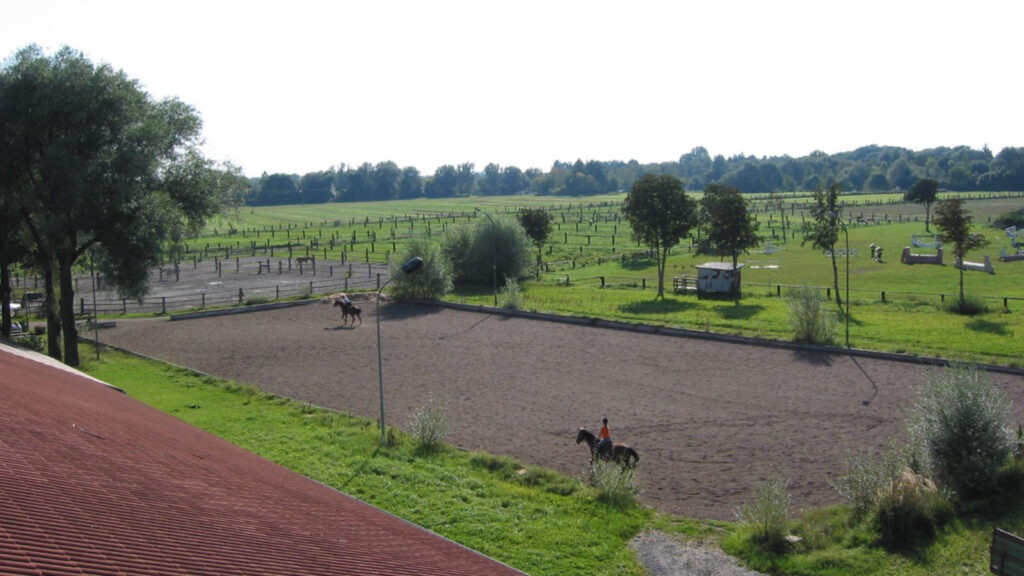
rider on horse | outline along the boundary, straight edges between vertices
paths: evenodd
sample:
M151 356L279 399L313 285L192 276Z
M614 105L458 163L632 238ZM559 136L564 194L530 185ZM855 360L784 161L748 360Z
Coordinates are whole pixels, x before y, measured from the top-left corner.
M343 310L348 310L352 303L347 294L341 292L340 296L340 300L342 305Z

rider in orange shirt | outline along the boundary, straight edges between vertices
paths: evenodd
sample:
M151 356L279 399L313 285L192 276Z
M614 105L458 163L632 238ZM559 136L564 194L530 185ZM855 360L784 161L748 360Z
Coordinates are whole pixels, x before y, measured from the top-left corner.
M599 442L596 449L599 454L602 453L610 448L612 442L607 418L602 418L602 426L598 434Z

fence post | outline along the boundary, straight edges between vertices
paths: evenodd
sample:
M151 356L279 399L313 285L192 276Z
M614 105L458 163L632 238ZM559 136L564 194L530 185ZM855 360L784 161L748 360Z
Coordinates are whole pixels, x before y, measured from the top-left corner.
M1008 311L1008 298L1004 296L1003 301L1004 310Z
M166 314L166 297L161 296L161 313L162 315Z
M601 288L604 288L605 286L605 277L603 276L600 277L601 284Z
M778 285L776 286L777 290L777 296L780 297L781 297L781 285Z
M381 288L381 274L379 273L377 273L377 279L376 277L377 283L377 290L379 291Z
M642 289L646 289L646 279L644 278L642 278Z
M84 297L83 297L81 298L80 299L80 315L84 315L85 314L84 303Z
M127 309L126 300L124 299L122 299L122 312L123 314L127 314Z
M243 301L243 289L240 287L238 290L238 304L241 305Z
M886 298L885 291L882 291L881 293L881 297L882 303L886 303Z
M570 278L567 274L565 282L566 287L570 285Z
M201 296L201 307L204 308L205 308L205 293L202 293Z
M280 286L280 285L275 285L275 300L279 300L280 296L279 294Z

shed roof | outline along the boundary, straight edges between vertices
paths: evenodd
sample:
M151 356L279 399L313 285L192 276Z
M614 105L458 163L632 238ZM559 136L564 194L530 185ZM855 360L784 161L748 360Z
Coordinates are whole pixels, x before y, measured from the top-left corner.
M255 574L394 575L523 574L503 564L300 475L143 404L119 391L74 371L47 364L0 344L0 515L0 574Z
M713 261L711 262L707 262L703 264L696 265L696 268L701 269L733 270L733 266L731 262L717 262ZM736 267L737 271L746 265L743 263L737 263Z

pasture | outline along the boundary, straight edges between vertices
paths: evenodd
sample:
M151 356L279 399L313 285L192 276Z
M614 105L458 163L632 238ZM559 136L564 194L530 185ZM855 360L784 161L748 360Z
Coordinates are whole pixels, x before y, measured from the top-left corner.
M153 293L140 303L123 300L110 291L101 291L95 306L101 315L162 314L181 309L226 306L317 296L339 291L374 291L387 277L387 264L411 237L440 238L447 230L482 217L475 209L511 217L522 207L545 207L553 216L553 230L543 249L544 267L532 280L522 282L524 309L783 340L790 338L786 297L789 288L804 285L817 286L825 296L834 297L831 259L800 240L809 197L805 195L750 196L765 243L743 256L743 298L738 302L702 299L689 294L671 294L671 277L696 277L696 265L718 258L695 255L689 242L675 248L668 262L666 300L654 301L655 265L644 247L633 241L620 210L622 194L575 199L517 196L250 208L213 220L200 236L179 247L178 270L172 275L171 261L153 275ZM861 195L842 197L850 250L848 259L838 258L840 291L850 293L849 344L855 347L1021 367L1020 342L1024 335L1024 262L999 262L999 250L1010 249L1010 238L987 222L1024 204L1020 193L966 195L976 227L992 241L989 247L969 254L968 260L979 261L988 255L996 273L965 271L965 292L988 303L991 312L969 318L943 312L942 306L957 296L959 276L948 254L944 265L899 263L901 249L925 233L923 206L903 203L899 195ZM447 299L467 304L492 305L492 286L463 286ZM76 285L82 315L92 310L88 270L83 270ZM16 292L38 289L40 279L16 275ZM836 343L845 346L847 321L837 312ZM870 244L884 247L881 262L870 258ZM839 248L845 249L846 237L841 234Z

